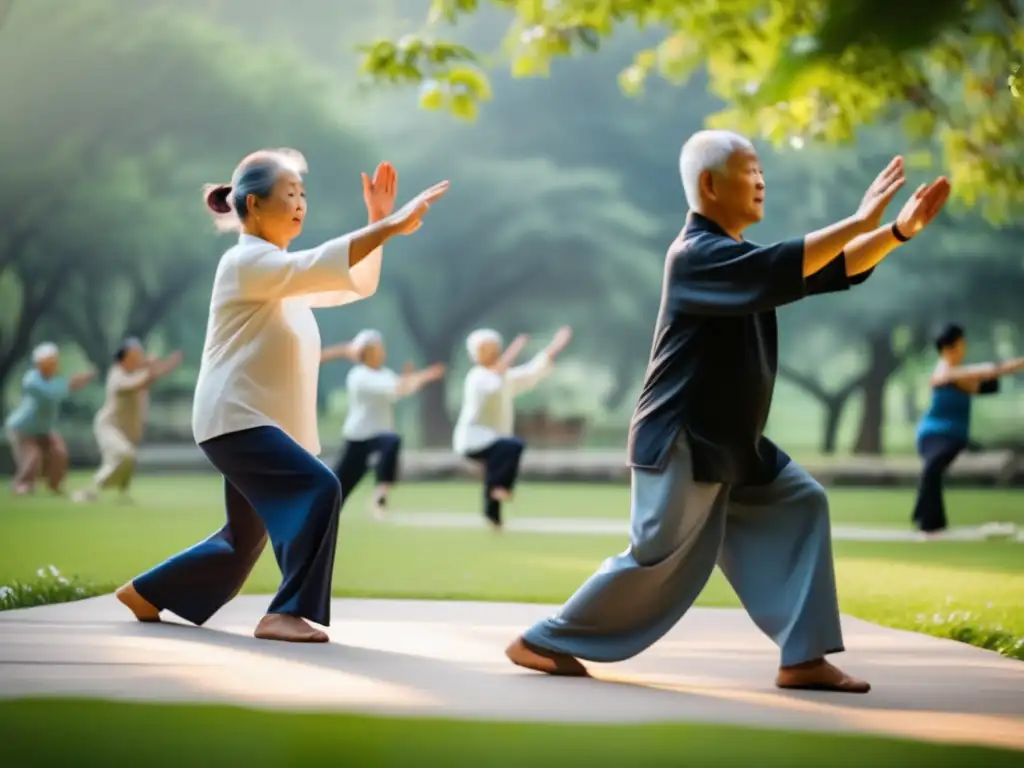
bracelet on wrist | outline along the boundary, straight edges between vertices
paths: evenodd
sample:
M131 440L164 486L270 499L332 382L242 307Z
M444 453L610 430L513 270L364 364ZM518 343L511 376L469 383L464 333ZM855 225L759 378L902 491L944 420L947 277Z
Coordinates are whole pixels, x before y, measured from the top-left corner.
M908 242L911 238L907 236L899 229L898 225L895 221L891 227L892 234L898 241L903 242Z

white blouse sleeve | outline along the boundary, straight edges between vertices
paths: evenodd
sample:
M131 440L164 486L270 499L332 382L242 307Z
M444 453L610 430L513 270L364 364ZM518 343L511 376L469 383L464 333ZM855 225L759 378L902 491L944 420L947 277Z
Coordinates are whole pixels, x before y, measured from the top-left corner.
M373 294L379 281L380 255L376 255L376 269L371 265L357 274L349 266L350 236L346 235L327 242L313 249L289 253L271 245L243 248L235 258L240 294L247 299L257 301L271 301L303 296L307 301L325 294L343 294L335 298L344 300L318 306L328 306L351 302ZM370 255L364 262L374 257Z
M522 394L532 389L550 374L553 369L553 364L551 359L545 352L541 352L525 364L511 368L506 375L509 381L514 396Z
M373 295L376 291L379 285L381 275L383 247L378 247L355 266L349 268L349 274L354 286L353 290L337 290L327 291L311 294L306 298L309 304L313 309L335 307L354 302Z

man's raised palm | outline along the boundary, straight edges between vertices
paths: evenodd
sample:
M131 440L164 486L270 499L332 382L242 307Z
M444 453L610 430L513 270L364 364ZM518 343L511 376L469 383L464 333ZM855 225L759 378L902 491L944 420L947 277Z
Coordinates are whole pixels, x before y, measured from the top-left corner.
M875 230L880 225L882 217L888 204L905 182L903 160L901 156L896 156L890 162L879 174L868 188L862 200L858 210L858 214L864 221L867 231Z
M950 181L945 177L940 177L928 185L921 185L904 205L897 218L896 223L897 227L904 236L913 237L932 221L943 207L949 196L951 189Z

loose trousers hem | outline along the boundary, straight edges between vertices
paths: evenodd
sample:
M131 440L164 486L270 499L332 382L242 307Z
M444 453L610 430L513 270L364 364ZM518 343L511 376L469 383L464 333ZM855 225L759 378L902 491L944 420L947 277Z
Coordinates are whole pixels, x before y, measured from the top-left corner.
M844 651L834 573L827 497L821 486L803 469L791 462L769 486L734 486L693 482L688 445L682 439L676 446L668 468L662 473L634 469L632 482L631 545L624 553L608 559L554 616L539 622L524 633L524 640L541 648L596 662L618 662L640 654L667 633L693 605L718 564L756 625L779 646L782 666L790 666Z
M324 626L329 626L332 579L341 496L340 483L329 468L276 427L259 427L217 437L199 444L210 461L224 475L227 522L217 533L132 580L138 594L159 609L168 610L193 623L202 625L238 593L270 538L283 580L267 612L298 616Z

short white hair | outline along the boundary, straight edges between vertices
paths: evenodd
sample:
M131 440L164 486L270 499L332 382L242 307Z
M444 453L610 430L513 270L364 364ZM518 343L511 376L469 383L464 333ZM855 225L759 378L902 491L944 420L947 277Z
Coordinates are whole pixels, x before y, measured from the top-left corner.
M383 344L383 339L382 335L379 331L372 329L364 329L357 334L352 341L352 345L357 355L362 355L366 348L372 345Z
M502 345L503 341L501 334L494 330L490 329L478 329L469 334L466 343L467 351L471 360L475 363L479 363L479 354L482 347L489 342L493 342L500 346Z
M680 173L688 206L692 210L700 211L700 177L706 171L722 171L732 155L738 151L754 151L753 144L746 138L734 132L723 130L702 130L692 135L683 145L679 161Z
M36 346L32 352L32 363L38 364L46 360L59 357L59 348L54 342L43 342Z

